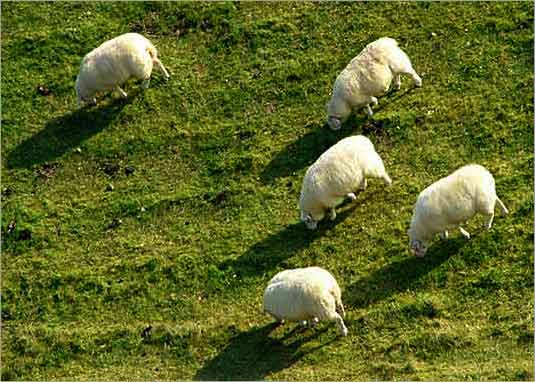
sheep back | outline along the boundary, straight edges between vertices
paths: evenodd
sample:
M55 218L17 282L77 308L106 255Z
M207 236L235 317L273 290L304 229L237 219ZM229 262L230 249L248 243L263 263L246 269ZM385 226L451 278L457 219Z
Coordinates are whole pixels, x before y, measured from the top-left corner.
M344 119L349 115L352 109L357 109L370 103L370 97L382 95L388 91L394 75L412 67L409 57L398 46L397 41L391 38L384 37L370 43L356 56L348 64L337 77L333 88L332 97L327 106L328 115Z
M300 207L302 211L314 211L334 207L342 202L347 194L358 189L367 175L382 177L385 172L383 162L376 152L372 143L369 139L363 136L351 136L343 139L323 153L314 164L309 167L305 175L300 196Z
M110 90L116 86L125 82L131 77L135 77L139 79L148 79L152 73L153 63L152 57L156 57L157 51L150 41L141 35L136 33L127 33L105 42L98 47L94 49L83 58L77 80L77 88L84 93L84 97L89 97L98 92Z
M287 270L280 272L270 280L264 294L264 310L277 319L282 320L296 321L309 320L315 317L321 320L330 317L329 312L335 312L338 302L341 306L341 291L334 277L327 271L319 267L310 267Z
M417 236L429 238L435 234L466 221L478 213L488 214L493 212L496 201L495 181L491 173L481 165L471 164L460 168L451 174L430 185L419 194L411 223L411 228Z

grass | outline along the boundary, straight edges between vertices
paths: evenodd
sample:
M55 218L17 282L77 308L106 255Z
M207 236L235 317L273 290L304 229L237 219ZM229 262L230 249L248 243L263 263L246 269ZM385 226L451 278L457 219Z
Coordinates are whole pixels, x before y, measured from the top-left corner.
M2 380L101 379L402 380L533 380L533 3L455 3L111 3L2 3L2 280ZM497 216L492 231L479 230L483 220L477 217L465 227L474 237L467 242L456 232L446 243L436 241L423 260L410 256L406 234L415 198L426 185L471 161L485 165L495 176L498 194L512 213ZM351 134L365 134L374 142L394 183L390 189L373 180L355 203L343 206L335 223L322 222L318 231L308 232L298 220L297 200L304 171L328 147ZM402 79L402 90L381 97L372 122L362 114L351 117L338 133L326 129L324 107L337 74L367 43L383 35L396 38L424 80L422 89L414 89L408 77ZM102 98L98 106L75 110L74 82L82 56L107 39L131 30L145 34L153 41L172 76L168 83L157 73L144 93L135 80L125 86L129 99L123 102L115 92ZM333 272L342 287L349 337L338 339L334 325L322 324L304 331L291 324L276 328L261 310L263 289L270 277L284 268L319 265ZM36 91L40 84L49 88L47 97Z

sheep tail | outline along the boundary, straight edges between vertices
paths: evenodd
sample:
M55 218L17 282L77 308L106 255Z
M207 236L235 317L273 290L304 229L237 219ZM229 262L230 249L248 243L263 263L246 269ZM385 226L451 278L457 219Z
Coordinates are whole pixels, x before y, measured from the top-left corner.
M498 205L500 209L504 214L508 214L509 212L508 210L498 196L496 196L496 199L498 203Z
M146 50L153 60L157 59L158 56L157 51L157 50L153 45L149 44L148 46L147 44Z
M155 47L151 45L148 45L146 49L152 60L154 64L158 66L159 69L163 72L166 79L168 79L170 76L166 69L162 63L158 58L157 53L157 51Z
M392 181L388 174L385 172L383 175L383 179L387 185L391 185L392 183Z

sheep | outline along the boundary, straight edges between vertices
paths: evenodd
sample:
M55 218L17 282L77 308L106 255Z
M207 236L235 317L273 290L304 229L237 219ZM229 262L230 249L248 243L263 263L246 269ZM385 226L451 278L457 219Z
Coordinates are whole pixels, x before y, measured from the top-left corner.
M490 172L481 165L472 164L464 166L447 176L430 185L419 194L414 209L408 233L410 241L410 250L418 257L423 257L434 236L439 232L441 239L448 239L448 229L458 227L461 233L465 238L470 239L470 234L459 225L479 213L487 217L485 224L486 229L490 229L494 218L494 210L496 202L503 213L508 215L508 210L496 194L494 178Z
M352 201L356 200L355 192L358 188L364 190L367 186L367 177L382 178L388 186L393 183L385 170L384 165L380 157L375 151L373 144L369 139L363 136L352 136L343 139L323 153L316 162L311 165L306 172L303 182L299 201L300 213L300 218L310 230L317 229L317 223L325 217L327 210L332 221L336 218L335 207L342 203L347 196Z
M325 269L318 267L309 267L285 270L278 273L270 280L264 292L263 309L278 321L282 323L286 320L291 321L298 321L303 325L307 325L307 320L311 326L323 320L334 321L341 335L347 336L348 331L344 323L345 311L341 299L341 290L335 278Z
M348 118L352 111L356 112L363 107L369 116L374 115L369 103L378 104L377 97L384 94L389 88L393 79L396 89L400 89L401 83L400 74L405 73L411 76L416 86L420 87L423 83L420 77L415 71L408 56L398 46L396 40L387 37L383 37L369 44L355 57L349 63L336 79L334 85L331 99L327 104L327 123L332 130L339 130L342 123Z
M125 99L128 94L119 86L132 77L143 79L142 88L145 89L149 86L153 63L162 71L166 80L169 78L169 74L157 56L157 51L153 44L145 37L136 33L126 33L103 43L85 56L82 61L75 85L78 103L89 102L96 104L95 94L116 88Z

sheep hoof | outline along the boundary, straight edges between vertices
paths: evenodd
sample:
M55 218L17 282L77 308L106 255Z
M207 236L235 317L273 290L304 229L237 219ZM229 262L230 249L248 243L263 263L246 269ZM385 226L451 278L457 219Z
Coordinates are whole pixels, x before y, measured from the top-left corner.
M460 227L459 228L459 229L461 233L465 238L469 240L471 236L470 235L467 231Z
M334 208L332 208L329 213L329 217L331 221L334 221L336 218L336 213Z
M116 86L117 91L118 91L123 98L127 98L127 94L120 86Z

